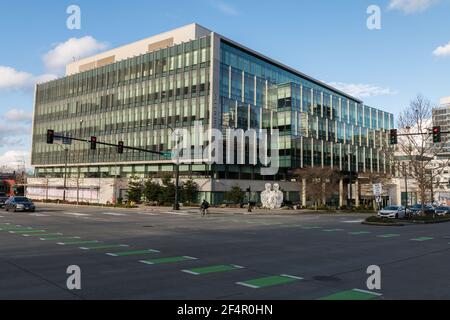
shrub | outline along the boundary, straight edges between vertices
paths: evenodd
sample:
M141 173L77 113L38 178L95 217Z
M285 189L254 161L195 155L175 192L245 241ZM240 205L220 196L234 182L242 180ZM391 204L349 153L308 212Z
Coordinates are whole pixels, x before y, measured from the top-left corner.
M235 204L238 204L243 202L245 198L245 193L240 187L236 185L237 186L233 186L230 191L227 191L224 196L225 200L229 201Z

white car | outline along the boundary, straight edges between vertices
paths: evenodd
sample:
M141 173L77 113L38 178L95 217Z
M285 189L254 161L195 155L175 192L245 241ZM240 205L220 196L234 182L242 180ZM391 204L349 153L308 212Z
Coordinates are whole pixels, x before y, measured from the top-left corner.
M388 206L378 212L378 216L382 218L400 219L405 218L406 211L404 206Z

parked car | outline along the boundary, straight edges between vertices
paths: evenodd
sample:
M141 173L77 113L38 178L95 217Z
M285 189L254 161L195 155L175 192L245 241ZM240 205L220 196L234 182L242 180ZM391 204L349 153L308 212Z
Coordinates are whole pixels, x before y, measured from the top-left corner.
M423 214L422 210L422 206L421 204L417 204L413 206L410 209L412 215L421 215ZM425 210L424 214L426 215L430 215L435 214L435 209L430 205L425 205Z
M31 200L25 197L22 197L16 196L14 197L10 197L5 203L4 207L6 211L10 210L15 212L18 211L27 211L34 212L35 210L35 206Z
M3 208L5 204L5 203L8 199L8 197L0 196L0 208Z
M438 215L450 215L450 207L448 206L440 206L435 209L435 213Z
M378 212L378 216L384 218L398 219L405 218L406 213L410 212L407 208L406 211L404 206L389 206L384 208Z

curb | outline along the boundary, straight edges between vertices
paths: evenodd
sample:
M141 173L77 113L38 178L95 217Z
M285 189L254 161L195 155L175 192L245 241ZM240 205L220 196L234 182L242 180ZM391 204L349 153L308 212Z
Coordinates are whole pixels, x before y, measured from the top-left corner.
M364 221L360 224L366 225L381 226L393 226L391 227L398 226L405 226L405 224L403 223L386 223L372 222L368 222Z

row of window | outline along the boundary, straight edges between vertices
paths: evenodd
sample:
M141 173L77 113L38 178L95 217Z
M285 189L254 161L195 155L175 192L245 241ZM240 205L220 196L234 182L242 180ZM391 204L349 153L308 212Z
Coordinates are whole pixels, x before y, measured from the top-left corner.
M252 104L266 109L291 110L308 113L312 115L333 119L356 125L373 129L379 129L390 130L393 126L393 115L361 104L346 98L335 95L330 95L323 90L319 90L293 83L277 85L266 80L226 65L222 63L221 70L221 96L243 103Z
M157 76L173 74L182 70L189 70L193 67L198 66L205 67L210 60L210 36L200 39L142 55L88 71L80 73L57 80L46 83L38 86L36 100L39 103L44 103L80 95L99 90L103 90L132 82L139 82Z
M204 96L209 90L209 74L205 68L194 71L190 73L185 73L159 79L142 82L138 84L129 86L124 86L98 93L78 96L78 97L46 104L37 104L36 111L36 120L54 120L82 115L97 114L100 112L108 112L119 109L136 107L149 104L155 104L190 98L200 96Z

